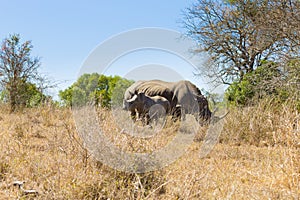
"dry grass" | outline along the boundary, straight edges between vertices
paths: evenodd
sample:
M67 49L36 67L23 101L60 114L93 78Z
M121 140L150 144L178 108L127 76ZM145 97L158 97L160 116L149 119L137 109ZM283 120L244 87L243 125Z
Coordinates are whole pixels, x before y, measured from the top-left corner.
M130 174L114 170L102 164L93 158L84 148L76 130L71 111L63 108L45 107L38 109L25 110L11 115L5 106L0 105L0 199L127 199L300 199L300 115L290 102L284 105L275 105L266 100L255 107L240 109L232 109L226 121L220 140L208 157L200 159L199 154L206 128L200 128L195 139L184 156L165 168L152 172L141 174ZM169 125L158 134L156 138L134 140L133 136L125 136L117 125L113 123L110 111L100 110L99 117L103 128L110 133L107 137L111 139L114 143L129 151L147 152L165 145L168 140L173 137L175 131L178 127ZM14 180L25 180L24 189L38 189L39 195L35 197L24 196L19 189L11 185Z
M273 99L269 99L259 102L256 106L245 108L235 108L231 109L231 113L226 120L227 121L224 132L225 132L220 139L223 142L237 145L243 143L258 146L282 146L294 148L300 147L300 114L295 105L297 102L289 101L283 104L277 104Z

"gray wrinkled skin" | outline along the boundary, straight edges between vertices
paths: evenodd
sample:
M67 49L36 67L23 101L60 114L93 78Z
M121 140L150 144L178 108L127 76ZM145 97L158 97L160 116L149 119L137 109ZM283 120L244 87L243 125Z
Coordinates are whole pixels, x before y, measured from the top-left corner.
M123 107L124 110L128 110L132 112L131 113L132 119L136 120L136 116L137 114L139 120L140 118L144 124L149 124L150 117L151 118L158 118L160 114L161 115L168 113L170 110L170 105L169 101L165 98L161 96L151 96L153 97L143 94L145 93L135 93L132 98L128 100L124 100ZM154 117L149 115L150 108L155 105L160 106L164 109L164 113L154 113Z
M184 80L176 82L167 82L159 80L155 80L145 81L140 80L131 85L125 92L124 97L124 102L133 98L134 94L143 93L151 97L154 96L160 96L166 98L170 103L170 113L175 117L181 116L181 118L185 118L185 114L192 114L196 117L206 121L210 119L212 115L211 111L209 110L208 103L207 99L203 96L198 88L193 84L189 81Z

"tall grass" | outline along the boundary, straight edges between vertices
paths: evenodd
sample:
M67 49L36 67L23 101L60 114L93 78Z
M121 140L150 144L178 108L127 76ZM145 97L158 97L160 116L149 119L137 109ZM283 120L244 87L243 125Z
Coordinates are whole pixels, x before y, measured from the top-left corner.
M256 102L258 103L254 106L243 108L233 107L230 112L232 113L227 117L224 133L220 139L221 142L239 144L243 143L258 146L282 146L294 148L300 147L300 113L296 105L297 102L293 100L289 100L283 103L277 103L274 99L270 98Z
M226 119L223 131L219 142L207 157L200 159L199 153L207 127L200 127L194 141L189 147L185 155L163 169L152 172L137 174L117 171L101 163L86 150L75 126L71 111L66 108L59 108L48 106L37 109L25 109L21 112L9 114L9 109L4 105L0 105L0 199L144 199L300 199L300 127L299 114L292 101L280 104L270 100L260 101L256 106L245 108L231 108L230 112ZM107 110L100 110L98 115L102 128L111 131L107 136L117 145L129 151L148 152L164 146L174 135L177 125L167 124L164 129L152 138L136 139L131 136L124 136L122 129L114 122L111 112ZM40 192L38 196L24 196L20 190L11 184L17 180L25 180L24 189L34 189Z

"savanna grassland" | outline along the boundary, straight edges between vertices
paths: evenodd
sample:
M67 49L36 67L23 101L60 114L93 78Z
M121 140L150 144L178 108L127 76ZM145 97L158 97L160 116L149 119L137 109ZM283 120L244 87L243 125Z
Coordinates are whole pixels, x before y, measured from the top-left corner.
M184 155L173 163L160 170L139 174L131 174L114 170L97 161L85 148L77 132L71 110L67 108L59 108L52 106L46 106L39 108L26 109L10 114L7 106L1 104L0 124L0 199L300 199L300 115L292 101L281 104L277 104L270 100L265 100L254 106L245 108L232 108L226 118L223 130L218 142L208 156L200 158L199 153L207 127L200 127L192 143ZM109 110L99 110L100 118L105 126L113 131L119 131L111 121ZM24 195L18 187L11 185L16 180L25 181L24 189L33 189L38 191L38 195ZM153 145L157 148L166 144L162 137L152 142L145 138L147 148ZM163 131L167 138L172 137L172 132L176 128L168 127ZM130 141L132 150L140 147L143 141L139 140L137 145ZM123 143L127 139L122 137Z

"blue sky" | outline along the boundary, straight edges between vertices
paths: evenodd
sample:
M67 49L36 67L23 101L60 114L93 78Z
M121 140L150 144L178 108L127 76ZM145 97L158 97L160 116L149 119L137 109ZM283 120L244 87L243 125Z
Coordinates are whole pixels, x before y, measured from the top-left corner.
M57 89L62 89L73 83L76 79L83 63L92 51L100 44L112 36L132 29L148 27L156 27L178 31L184 33L181 22L183 10L194 2L191 0L182 1L182 0L169 1L155 0L148 1L134 0L123 1L119 0L106 1L96 0L79 1L63 0L59 1L55 0L28 0L24 1L10 0L1 0L0 25L1 23L0 36L1 40L13 33L19 33L23 40L31 40L34 46L32 55L41 57L42 68L41 69L43 73L57 81L67 81L62 84ZM193 70L189 69L184 69L185 77L187 73L190 79L193 75ZM116 65L123 65L118 61ZM111 72L116 73L116 70Z

